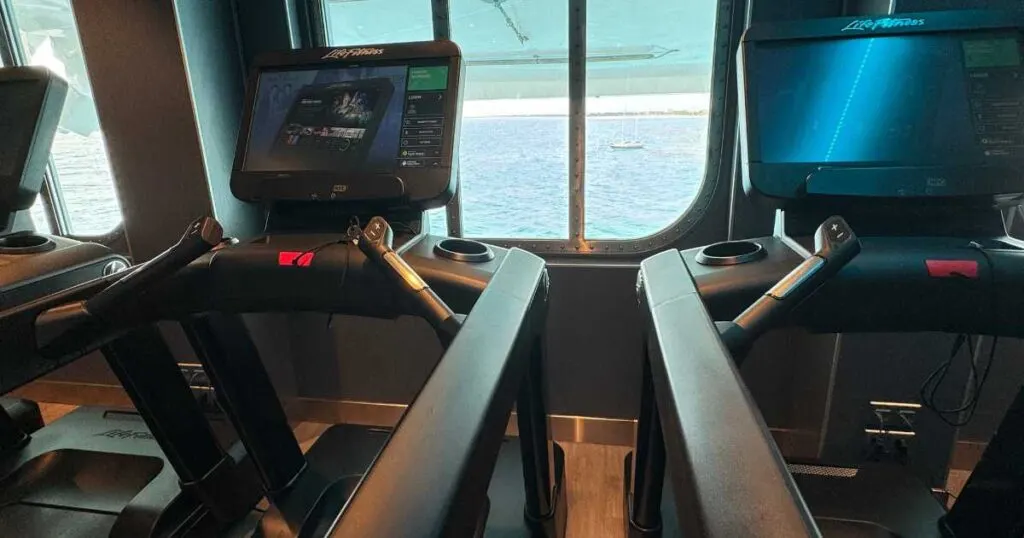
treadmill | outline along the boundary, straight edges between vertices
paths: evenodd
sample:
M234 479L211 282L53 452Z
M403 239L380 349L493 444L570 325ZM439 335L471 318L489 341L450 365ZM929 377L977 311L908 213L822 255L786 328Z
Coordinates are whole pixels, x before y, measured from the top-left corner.
M0 534L7 536L151 536L179 526L185 520L199 516L198 503L184 491L169 460L137 413L98 408L80 408L45 427L37 406L32 402L4 397L0 421ZM67 92L67 83L43 67L9 67L0 69L0 132L5 144L0 150L0 309L8 315L47 297L105 276L113 276L128 267L128 260L101 245L33 232L28 211L42 187L51 146ZM31 342L32 332L8 331L11 327L0 321L0 393L6 393L60 365L34 356L28 357L17 352L18 347ZM119 371L122 381L138 376L139 372ZM201 435L192 440L201 447Z
M244 448L244 458L223 469L243 469L248 462L258 484L209 466L210 484L199 497L203 505L236 498L231 511L214 512L215 526L180 529L183 536L215 531L243 536L565 536L564 452L550 440L542 367L547 278L542 259L518 249L507 250L467 240L434 238L422 233L423 210L446 204L454 189L463 66L457 46L447 41L378 46L379 58L352 60L329 49L282 52L258 60L251 77L231 188L237 198L264 205L267 225L263 235L233 244L222 241L222 229L210 216L189 224L180 242L147 263L0 314L0 326L34 336L15 341L14 355L60 365L96 348L111 349L119 366L148 371L145 384L125 385L164 452L186 456L171 461L179 474L197 471L209 460L193 457L191 432L203 430L191 416L153 398L161 386L184 383L170 355L152 337L152 322L180 322ZM447 351L394 430L340 424L327 430L306 454L301 451L241 314L266 311L339 313L386 318L415 314L430 322ZM267 106L275 75L305 72L311 85L388 78L394 90L363 163L332 155L341 150L324 143L303 146L321 153L309 161L279 158L275 148L292 108ZM401 124L430 122L431 128L406 137ZM505 438L514 405L517 438ZM250 492L266 496L270 508L257 508ZM409 84L413 78L431 78L432 84Z
M777 206L774 235L655 255L641 263L639 294L648 318L647 358L636 448L626 463L625 501L629 516L625 531L628 536L876 536L883 537L1020 536L1024 529L1024 475L1017 461L1024 448L1020 417L1024 394L1018 394L958 499L948 511L911 467L870 463L842 467L795 465L785 463L737 371L753 341L770 328L796 326L823 333L931 331L1015 337L1024 335L1016 310L1024 300L1024 243L1007 236L1001 210L1020 204L1024 188L1024 22L1019 15L986 11L910 13L876 19L842 18L752 26L744 36L739 54L743 178L746 194Z

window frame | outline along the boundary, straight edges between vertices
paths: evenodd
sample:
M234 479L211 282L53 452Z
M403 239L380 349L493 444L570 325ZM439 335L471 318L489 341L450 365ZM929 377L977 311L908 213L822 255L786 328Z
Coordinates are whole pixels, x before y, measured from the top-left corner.
M587 239L585 234L586 118L587 51L586 30L587 0L568 0L569 10L569 152L568 188L569 192L569 239L547 240L538 239L474 238L503 247L519 247L536 253L562 255L600 255L637 257L659 250L679 242L692 232L708 213L715 193L721 187L729 188L732 182L735 141L728 126L736 122L736 107L727 101L729 80L733 75L733 45L742 30L746 5L742 0L718 0L712 58L711 103L708 120L708 142L704 178L690 206L670 225L650 235L633 239ZM448 0L430 0L435 39L449 39L451 34ZM461 181L458 181L456 193L447 206L448 234L454 237L462 237ZM307 42L327 47L327 17L322 17L317 28L304 29L311 38ZM306 0L317 5L316 10L323 12L322 0Z
M78 240L98 242L102 244L115 244L124 234L123 215L120 223L109 231L102 234L93 235L71 234L71 221L59 180L59 172L56 167L51 151L49 155L42 188L39 194L53 235L57 235ZM18 37L13 12L12 0L0 0L0 59L5 65L16 66L25 65L25 54Z

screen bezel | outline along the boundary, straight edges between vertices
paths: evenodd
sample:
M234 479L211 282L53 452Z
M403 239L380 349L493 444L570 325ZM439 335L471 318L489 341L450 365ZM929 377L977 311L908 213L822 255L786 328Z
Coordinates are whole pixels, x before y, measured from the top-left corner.
M31 137L14 156L15 166L10 175L0 175L0 218L6 212L24 210L31 207L42 186L51 147L67 93L67 83L44 67L34 66L12 66L0 68L0 86L9 83L26 83L31 86L34 99L31 109L35 112L32 116Z
M850 171L842 175L853 179L855 171L867 175L875 172L898 170L902 180L887 187L876 182L877 189L852 188L846 193L840 185L829 189L829 195L900 197L934 196L947 197L990 196L1024 191L1023 159L1006 159L1004 164L995 161L990 165L895 166L891 162L766 163L761 161L760 131L757 127L759 112L756 101L758 89L756 81L746 75L759 44L816 40L830 40L922 34L935 35L954 35L1018 33L1024 42L1024 21L1021 17L979 10L954 12L909 13L882 17L850 17L753 26L744 34L737 56L740 97L739 102L740 137L744 188L747 193L757 193L782 201L800 198L808 194L810 180L834 170ZM864 21L881 19L920 21L920 25L849 31L850 26Z
M305 201L379 205L428 209L445 205L454 194L456 186L457 148L459 134L463 75L464 69L459 48L450 41L425 42L295 50L267 54L258 58L250 71L231 178L231 189L236 198L247 202L270 203L281 201ZM440 166L428 168L395 168L393 173L314 171L248 171L244 169L247 156L260 75L265 71L307 70L360 67L383 67L397 65L447 65L449 97L444 106L444 125L441 145Z

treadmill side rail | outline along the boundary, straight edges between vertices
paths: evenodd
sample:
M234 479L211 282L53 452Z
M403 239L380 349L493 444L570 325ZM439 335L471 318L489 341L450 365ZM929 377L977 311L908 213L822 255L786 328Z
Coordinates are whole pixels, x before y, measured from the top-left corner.
M685 536L722 538L729 537L820 537L820 533L731 358L705 308L692 277L679 251L670 250L649 258L641 263L639 293L644 308L649 314L648 357L657 410L662 430L681 529Z
M460 331L396 428L388 442L343 511L342 506L328 535L332 537L387 536L391 538L415 538L471 535L479 524L478 516L485 507L487 490L509 417L528 368L538 316L542 317L546 297L544 261L518 248L511 250L468 316ZM402 518L380 507L390 505L403 507Z

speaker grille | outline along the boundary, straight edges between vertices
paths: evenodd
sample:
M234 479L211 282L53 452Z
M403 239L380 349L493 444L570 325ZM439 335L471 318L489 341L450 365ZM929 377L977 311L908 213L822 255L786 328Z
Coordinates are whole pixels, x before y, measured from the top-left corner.
M831 466L824 466L801 464L787 464L789 471L793 474L799 474L820 476L832 478L855 478L859 470L855 468Z

